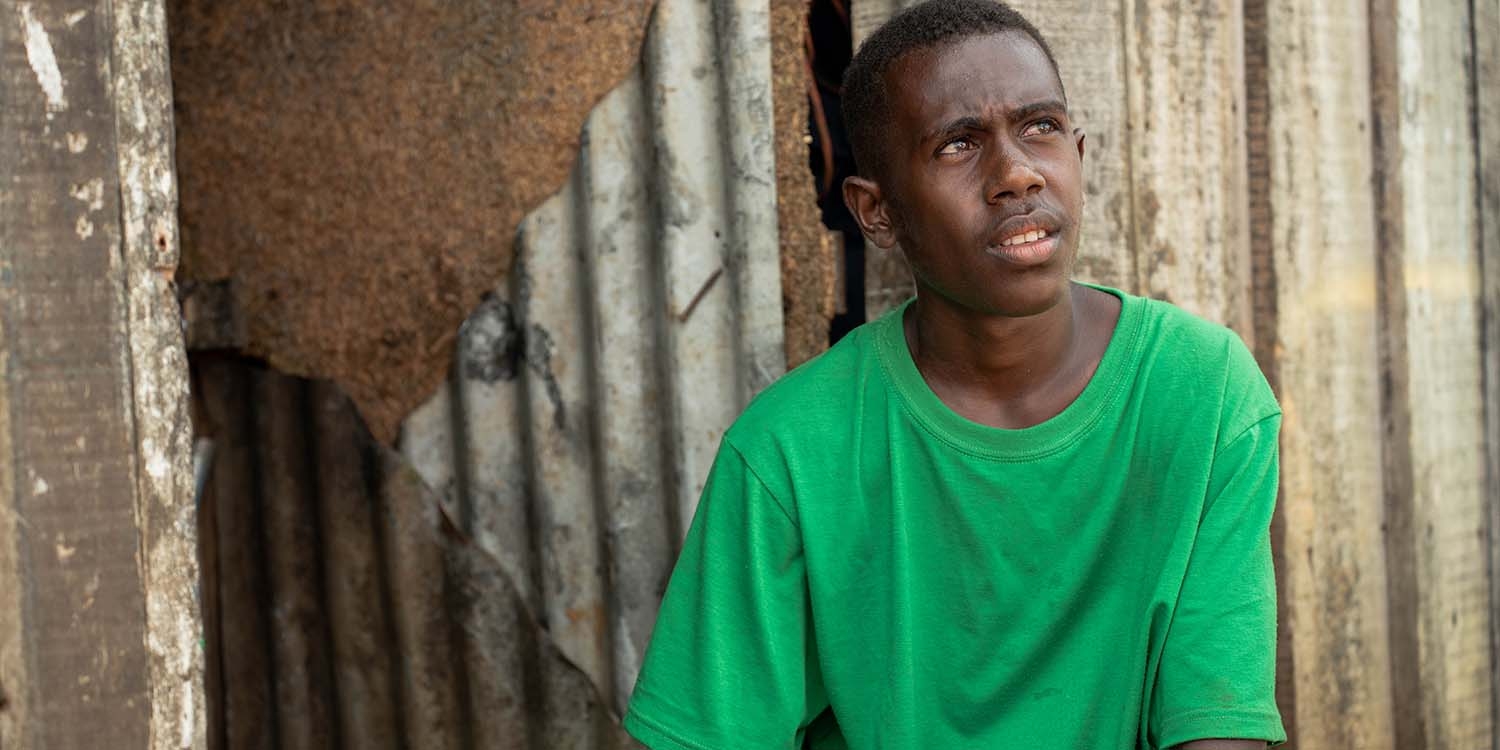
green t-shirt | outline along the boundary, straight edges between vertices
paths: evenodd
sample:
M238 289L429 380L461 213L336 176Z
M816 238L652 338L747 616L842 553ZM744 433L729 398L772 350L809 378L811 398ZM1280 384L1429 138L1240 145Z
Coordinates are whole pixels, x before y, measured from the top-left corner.
M1203 737L1285 740L1274 698L1275 596L1268 529L1277 487L1279 409L1257 365L1235 334L1168 305L1106 289L1124 301L1115 331L1092 381L1064 412L1031 428L1004 431L968 421L945 406L928 387L908 354L899 309L855 331L821 357L788 374L755 399L724 439L671 580L625 721L626 729L654 750L794 748L914 749L1025 748L1069 750L1163 748Z

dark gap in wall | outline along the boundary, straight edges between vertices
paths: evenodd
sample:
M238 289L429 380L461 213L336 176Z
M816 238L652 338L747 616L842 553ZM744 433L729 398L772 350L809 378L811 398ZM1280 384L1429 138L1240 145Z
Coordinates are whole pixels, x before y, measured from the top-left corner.
M864 270L864 239L852 215L844 204L841 187L845 178L855 173L855 165L841 113L842 78L854 52L848 0L812 0L809 6L806 51L812 81L809 99L809 164L814 177L823 226L841 235L842 253L837 262L842 266L842 300L837 313L830 323L829 340L830 346L866 320Z
M1272 233L1269 137L1270 96L1268 74L1268 17L1266 0L1245 0L1243 7L1244 71L1246 114L1247 184L1252 283L1251 296L1255 357L1272 388L1280 395L1280 387L1276 353L1279 326L1276 271ZM1293 635L1287 588L1288 558L1291 552L1286 547L1286 523L1283 498L1279 497L1270 530L1279 610L1277 619L1276 700L1288 738L1288 747L1297 747L1296 688Z

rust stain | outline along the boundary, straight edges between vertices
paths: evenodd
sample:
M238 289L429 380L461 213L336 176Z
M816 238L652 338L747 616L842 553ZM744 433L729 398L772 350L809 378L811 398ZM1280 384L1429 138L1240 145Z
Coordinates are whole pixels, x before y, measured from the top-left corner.
M723 271L723 267L721 266L713 271L690 301L682 312L678 316L679 322L686 322L690 317L700 302L713 287L722 275Z
M246 350L287 372L333 379L350 393L378 440L392 442L401 419L434 391L449 369L455 330L509 270L516 227L524 214L563 184L578 150L580 126L596 101L634 68L652 0L523 0L438 2L429 0L380 7L344 0L292 4L175 0L169 3L180 184L184 281L232 281L233 305L245 324Z

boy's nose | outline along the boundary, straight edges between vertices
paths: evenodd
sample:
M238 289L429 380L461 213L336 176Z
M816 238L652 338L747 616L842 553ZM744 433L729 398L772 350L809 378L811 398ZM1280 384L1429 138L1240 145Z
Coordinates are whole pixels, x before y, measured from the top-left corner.
M986 191L987 200L992 203L1009 198L1020 198L1037 191L1046 185L1045 179L1038 169L1020 154L1016 153L1012 150L1001 147L991 168L991 179Z

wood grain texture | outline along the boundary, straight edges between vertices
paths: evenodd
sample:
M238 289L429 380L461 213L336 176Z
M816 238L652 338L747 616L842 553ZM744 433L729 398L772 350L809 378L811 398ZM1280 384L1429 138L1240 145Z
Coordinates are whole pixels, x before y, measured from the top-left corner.
M1370 3L1372 38L1372 109L1376 125L1377 182L1386 414L1385 449L1393 683L1395 704L1415 707L1394 716L1397 744L1404 748L1472 748L1491 743L1490 627L1480 319L1481 286L1478 250L1477 169L1470 114L1470 8L1405 0Z
M16 681L14 652L0 657L0 682L25 718L24 726L0 724L17 746L42 750L81 747L145 748L153 735L153 669L147 636L177 637L148 629L140 513L132 367L129 254L135 248L122 234L121 176L116 130L117 106L141 104L117 97L110 74L113 34L110 3L73 1L54 3L0 2L0 139L6 180L0 187L0 320L6 352L6 451L0 460L15 472L0 506L6 516L8 573L0 588L20 603L5 620L20 619L25 681ZM186 612L190 637L197 638L196 610ZM0 636L0 648L10 652L17 644L13 637Z
M1267 0L1244 0L1242 11L1245 99L1245 130L1251 307L1256 335L1252 352L1275 393L1281 392L1277 358L1277 332L1279 328L1274 239L1271 222L1270 108L1268 15ZM1285 608L1289 600L1286 571L1293 564L1286 540L1287 530L1286 507L1279 497L1271 522L1271 544L1276 577L1276 596L1281 608L1277 622L1276 701L1288 738L1298 737L1296 706L1295 635Z
M1384 550L1381 535L1382 497L1375 235L1371 156L1367 5L1351 0L1304 2L1273 0L1266 5L1269 221L1275 283L1275 364L1284 413L1282 452L1283 575L1286 595L1281 614L1292 634L1294 671L1279 678L1295 681L1294 748L1392 748Z
M1137 290L1151 297L1168 300L1204 317L1230 326L1253 347L1245 130L1245 92L1241 3L1237 0L1206 2L1124 3L1125 45L1131 209Z
M27 686L32 684L26 657L25 622L23 615L24 596L21 533L27 528L14 503L17 474L15 462L0 460L0 747L21 747L26 739L31 696ZM14 456L14 437L12 433L9 378L0 376L0 456ZM0 322L0 372L10 372L10 354L9 327ZM0 308L9 308L13 293L9 284L0 284ZM8 278L12 271L4 253L0 251L0 278ZM0 211L6 208L5 192L0 189Z
M140 564L146 600L146 649L150 672L151 720L149 747L156 750L205 746L204 674L196 531L186 354L174 279L179 263L176 175L173 142L172 95L163 0L111 0L98 27L112 42L108 64L113 102L115 146L119 178L121 250L127 301L124 318L128 348L130 414L134 453L136 503L142 538Z
M1493 617L1500 605L1500 0L1474 0L1472 23L1474 62L1471 84L1479 181L1478 197L1480 260L1483 302L1483 317L1481 347L1484 365L1487 485L1489 524L1491 643L1491 717L1500 717L1500 685L1493 681L1500 652L1500 617ZM1496 731L1493 748L1500 750L1500 731Z

